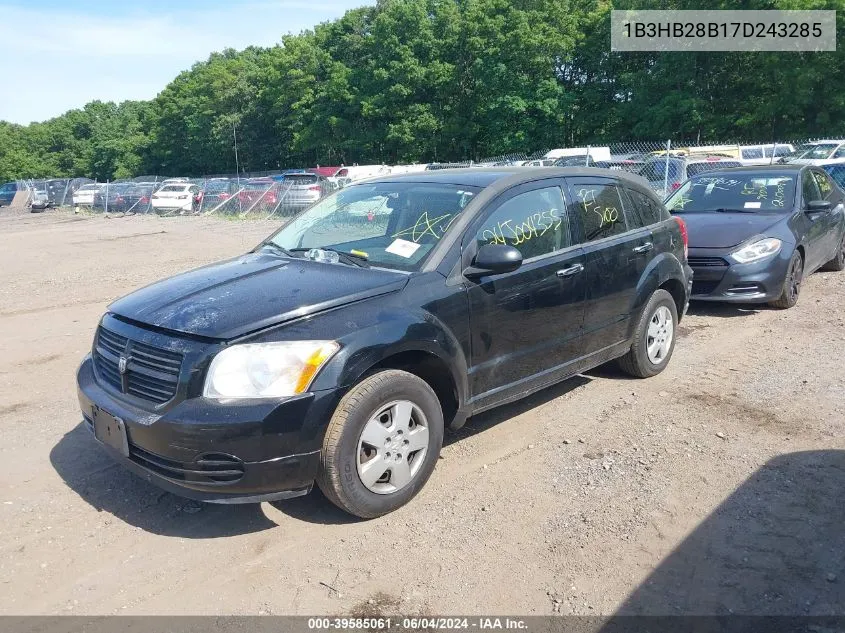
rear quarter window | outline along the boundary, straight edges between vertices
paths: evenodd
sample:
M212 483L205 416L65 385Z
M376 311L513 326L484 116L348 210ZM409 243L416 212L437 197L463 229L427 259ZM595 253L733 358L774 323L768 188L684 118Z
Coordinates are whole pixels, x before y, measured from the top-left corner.
M639 191L625 187L625 190L631 202L632 211L639 216L640 221L643 226L649 226L660 222L668 218L669 214L662 203L659 203L651 197Z

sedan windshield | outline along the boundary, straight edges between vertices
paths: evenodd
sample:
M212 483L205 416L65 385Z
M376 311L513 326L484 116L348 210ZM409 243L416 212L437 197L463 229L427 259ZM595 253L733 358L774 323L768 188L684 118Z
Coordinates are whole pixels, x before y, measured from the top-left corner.
M797 157L800 159L827 159L838 146L838 144L831 143L829 144L818 144L809 148L802 154Z
M351 186L325 198L292 221L270 239L273 243L289 251L300 249L331 249L365 256L372 266L409 271L419 270L428 254L447 231L455 219L478 192L478 188L445 184L425 183L374 183Z
M673 213L702 212L763 212L776 213L792 211L794 206L795 190L795 174L754 173L743 172L738 174L719 174L702 176L690 179L668 198L665 206Z

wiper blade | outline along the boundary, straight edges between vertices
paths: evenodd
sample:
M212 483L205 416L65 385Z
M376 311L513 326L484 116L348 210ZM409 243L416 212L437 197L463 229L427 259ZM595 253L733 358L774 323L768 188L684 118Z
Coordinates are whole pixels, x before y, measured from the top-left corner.
M269 247L277 251L286 256L291 257L293 256L291 252L283 247L270 240L262 242L258 248Z
M713 209L714 212L721 213L755 213L759 211L759 209L746 209L724 208Z

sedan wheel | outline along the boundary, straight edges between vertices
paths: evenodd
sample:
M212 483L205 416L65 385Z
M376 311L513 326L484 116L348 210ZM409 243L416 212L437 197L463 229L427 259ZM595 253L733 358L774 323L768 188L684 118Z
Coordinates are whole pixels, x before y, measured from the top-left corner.
M840 271L845 270L845 237L844 235L839 247L836 256L824 265L822 269L829 271Z
M786 309L793 307L797 303L799 296L803 279L804 263L800 253L796 250L793 254L788 267L781 295L777 300L771 302L772 306L777 308Z
M672 295L664 289L658 289L652 294L643 310L637 323L632 344L627 354L617 360L621 369L632 376L643 378L654 376L664 370L673 352L675 341L675 325L678 321L677 306Z

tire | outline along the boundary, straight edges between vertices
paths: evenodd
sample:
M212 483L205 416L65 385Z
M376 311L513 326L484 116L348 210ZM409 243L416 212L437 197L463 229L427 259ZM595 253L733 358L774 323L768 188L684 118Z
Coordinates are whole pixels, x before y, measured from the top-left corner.
M323 443L317 483L327 498L346 512L364 519L374 518L389 513L408 503L422 488L434 470L442 446L444 425L441 405L435 393L425 381L410 373L397 370L384 370L369 376L352 388L340 401L329 423ZM427 434L422 434L421 427L427 427ZM408 423L403 414L409 412ZM369 445L366 440L378 439ZM368 484L363 481L362 476L367 476ZM413 449L424 444L424 449ZM381 470L381 477L375 478Z
M800 253L796 250L792 255L786 273L781 294L778 299L771 301L769 305L775 308L782 309L788 309L794 307L798 300L803 279L804 265L803 259Z
M843 237L838 249L836 256L822 267L822 270L827 271L842 271L845 267L845 234Z
M676 327L678 322L677 307L671 294L667 290L659 289L653 293L641 314L637 324L631 348L626 355L618 359L618 366L626 373L637 378L648 378L661 373L667 366L674 350L676 338ZM652 347L648 345L652 340Z

